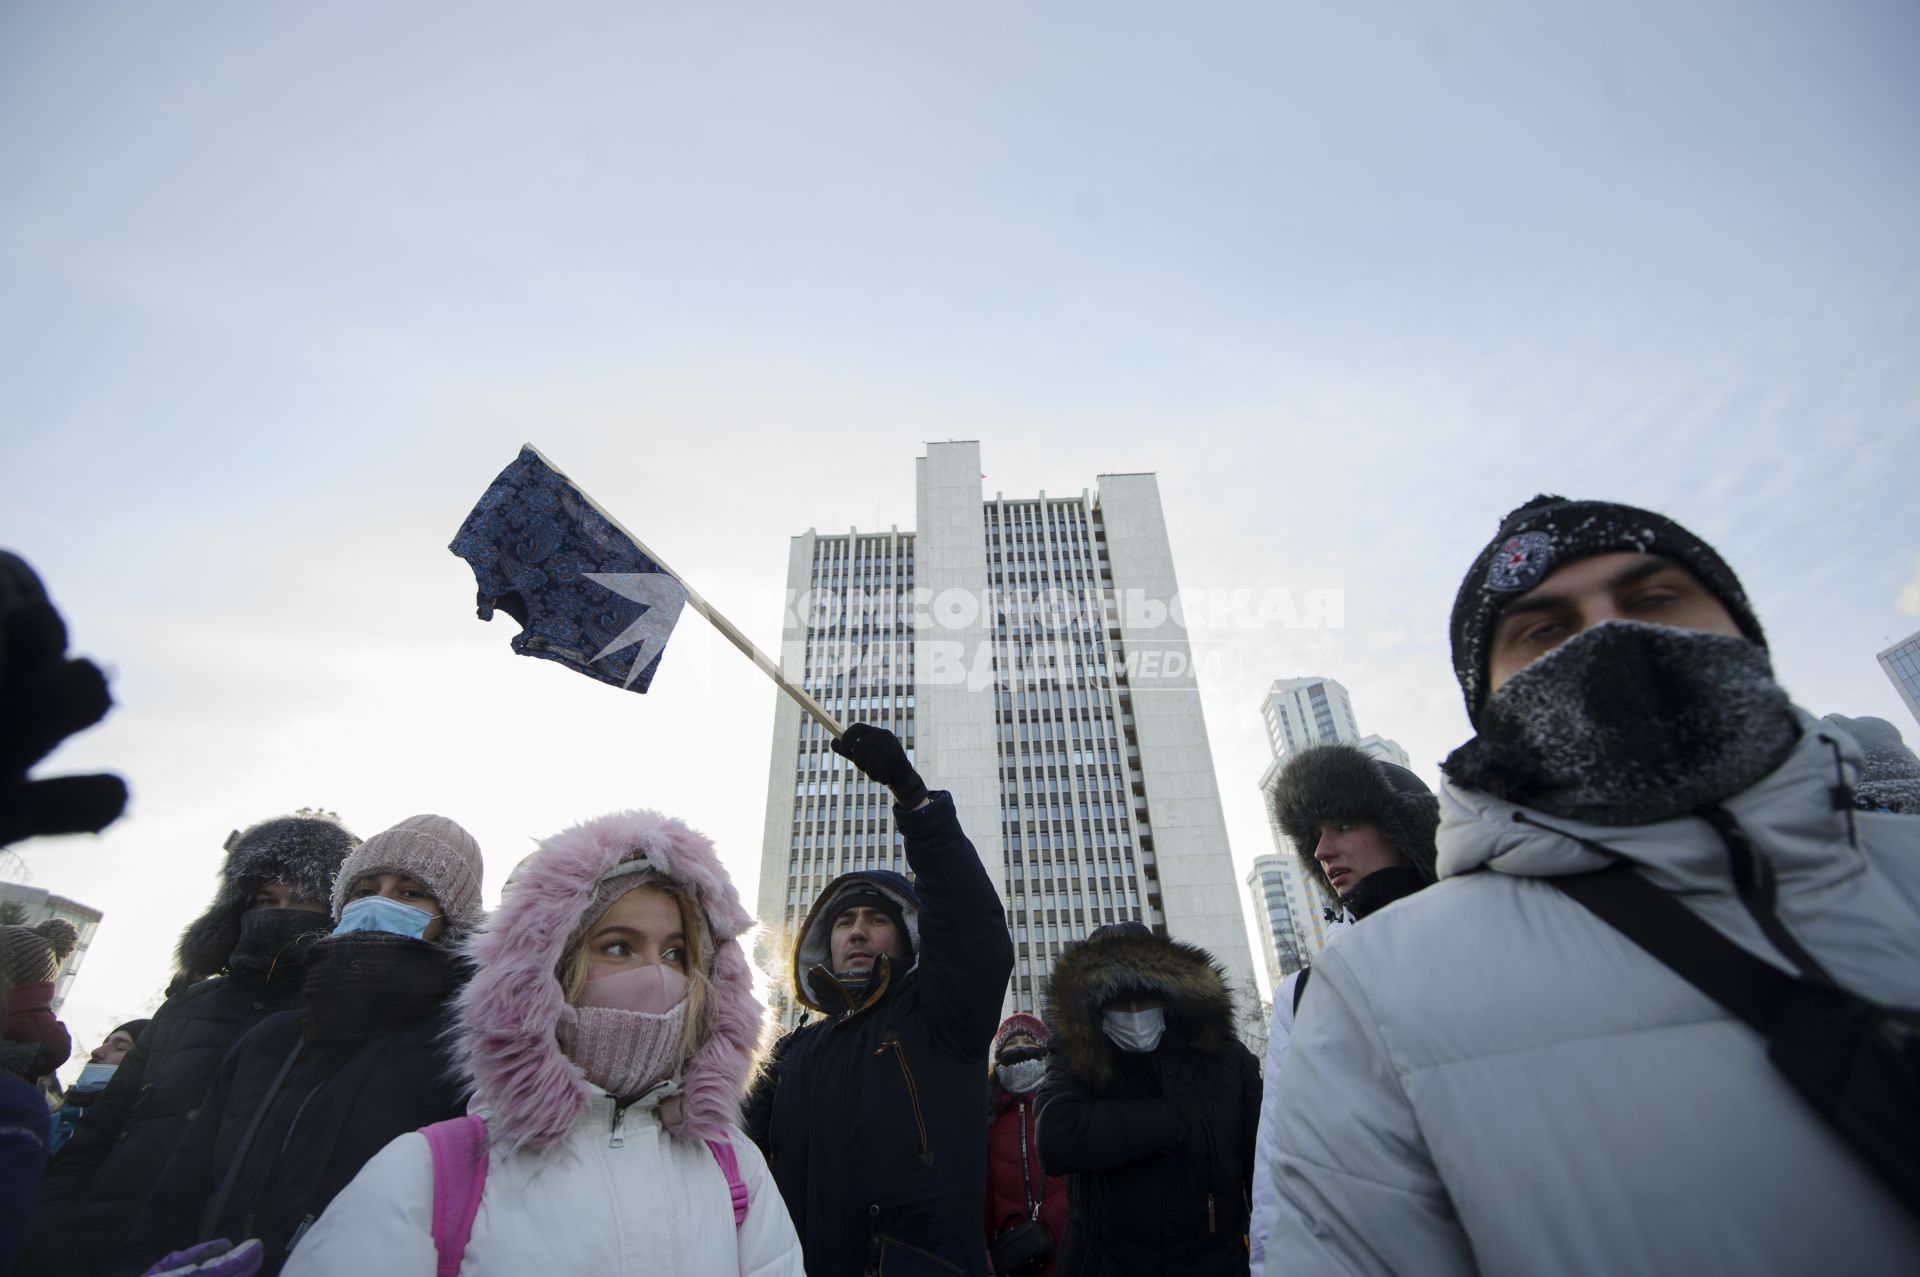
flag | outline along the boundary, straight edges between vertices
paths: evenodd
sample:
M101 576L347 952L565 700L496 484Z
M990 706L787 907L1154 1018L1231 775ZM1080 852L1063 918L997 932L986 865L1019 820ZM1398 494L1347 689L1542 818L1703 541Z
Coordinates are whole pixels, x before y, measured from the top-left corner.
M622 527L529 445L489 486L460 527L448 549L468 563L476 577L479 619L489 621L497 607L522 625L511 644L515 652L554 661L612 685L644 693L648 689L673 628L689 595L685 587L650 557Z

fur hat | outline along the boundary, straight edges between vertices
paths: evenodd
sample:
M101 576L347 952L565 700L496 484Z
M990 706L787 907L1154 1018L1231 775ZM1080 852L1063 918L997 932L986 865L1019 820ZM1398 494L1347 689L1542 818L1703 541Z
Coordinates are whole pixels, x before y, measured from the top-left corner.
M1765 637L1737 576L1711 546L1666 516L1628 505L1541 494L1505 515L1493 539L1479 552L1460 585L1451 616L1452 659L1470 720L1476 725L1487 694L1487 669L1493 631L1504 607L1563 565L1601 554L1626 551L1657 555L1681 565L1726 608L1743 637L1765 649Z
M351 852L340 866L332 887L332 915L339 920L352 885L363 876L385 872L410 876L426 887L446 919L447 931L441 942L450 943L470 933L484 918L481 893L484 865L482 852L476 840L456 822L443 816L426 814L410 817L366 840Z
M1052 1051L1063 1057L1071 1073L1095 1089L1104 1088L1112 1077L1115 1048L1104 1033L1103 1008L1116 1001L1144 997L1158 998L1164 1005L1167 1042L1203 1052L1217 1052L1233 1034L1233 997L1223 969L1205 950L1155 934L1139 921L1105 925L1063 949L1048 980L1045 997Z
M689 1142L721 1137L738 1119L739 1107L760 1050L764 1006L753 992L751 968L740 940L754 924L709 839L676 819L637 809L595 818L548 839L512 872L503 903L484 924L468 947L476 972L459 997L458 1057L473 1085L475 1110L486 1112L494 1138L509 1147L544 1147L563 1137L597 1092L562 1051L555 1036L567 1003L557 974L586 913L605 904L595 899L602 879L636 857L689 893L702 912L712 941L707 1000L708 1036L685 1067L682 1116L667 1123L672 1136Z
M261 887L272 882L287 883L298 900L327 902L338 867L359 839L332 817L283 815L231 833L224 846L228 854L221 870L221 886L206 911L183 931L176 950L176 967L190 982L223 971L240 937L240 919Z
M1017 1012L1010 1015L1001 1023L993 1039L992 1056L997 1059L1006 1042L1013 1036L1024 1035L1031 1037L1041 1048L1050 1045L1052 1035L1043 1021L1037 1017L1026 1013Z
M1409 769L1372 757L1354 746L1324 743L1297 751L1285 764L1268 795L1270 817L1291 842L1309 881L1324 883L1321 866L1314 856L1321 821L1352 820L1371 823L1427 884L1436 880L1435 835L1439 820L1439 803L1427 786Z
M64 962L76 946L78 935L72 924L61 918L50 918L32 926L9 925L0 927L0 968L10 985L23 985L54 980Z

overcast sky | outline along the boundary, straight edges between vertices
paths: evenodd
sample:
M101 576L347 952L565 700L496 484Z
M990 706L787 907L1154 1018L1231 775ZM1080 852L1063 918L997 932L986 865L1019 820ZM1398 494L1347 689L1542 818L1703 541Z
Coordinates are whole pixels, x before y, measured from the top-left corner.
M488 897L537 838L610 808L654 805L712 833L750 900L759 857L774 690L696 617L685 621L644 699L509 653L510 620L475 621L470 573L444 546L483 486L531 439L766 647L777 643L789 535L914 523L913 460L928 439L980 439L988 494L1078 493L1104 471L1157 471L1183 586L1345 590L1344 628L1224 632L1241 664L1202 687L1236 862L1270 849L1255 782L1269 759L1257 706L1271 678L1324 673L1350 687L1362 728L1399 738L1427 776L1468 731L1445 652L1451 594L1503 512L1542 489L1662 508L1717 546L1748 585L1786 686L1813 711L1882 715L1917 733L1872 656L1919 625L1920 380L1920 10L1907 0L1360 0L1345 4L170 4L0 7L0 419L8 483L0 539L41 568L82 650L113 666L118 709L49 769L118 768L134 788L130 814L104 836L20 847L31 881L107 911L66 1015L83 1047L158 999L178 931L206 902L228 830L305 804L334 808L363 836L421 810L454 816L488 849Z

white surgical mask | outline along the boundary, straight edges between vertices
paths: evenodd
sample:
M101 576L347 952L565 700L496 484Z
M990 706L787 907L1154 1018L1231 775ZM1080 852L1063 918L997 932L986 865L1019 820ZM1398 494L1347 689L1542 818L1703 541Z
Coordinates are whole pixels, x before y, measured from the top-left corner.
M1110 1009L1103 1011L1103 1029L1107 1036L1123 1051L1142 1053L1153 1051L1161 1041L1165 1027L1164 1008L1155 1007L1147 1010L1129 1011Z
M89 1063L84 1066L74 1084L74 1090L88 1090L105 1087L118 1067L118 1064L102 1063Z

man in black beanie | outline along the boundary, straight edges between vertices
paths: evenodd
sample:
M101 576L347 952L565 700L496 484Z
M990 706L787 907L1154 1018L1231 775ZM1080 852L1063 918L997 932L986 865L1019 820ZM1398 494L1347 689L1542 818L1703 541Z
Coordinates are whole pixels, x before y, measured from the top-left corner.
M1540 496L1510 514L1467 571L1452 614L1454 666L1476 734L1443 764L1436 886L1376 916L1322 956L1296 1025L1279 1090L1275 1151L1265 1167L1280 1200L1268 1246L1296 1272L1819 1272L1839 1254L1861 1271L1900 1271L1920 1249L1920 1215L1885 1148L1827 1118L1770 1059L1770 1040L1639 943L1654 916L1682 940L1668 956L1729 952L1742 988L1843 989L1879 1008L1920 1007L1920 822L1853 806L1862 753L1852 735L1797 708L1773 677L1763 633L1737 578L1712 547L1663 515L1613 503ZM1877 1115L1887 1124L1913 1120L1898 1104Z

